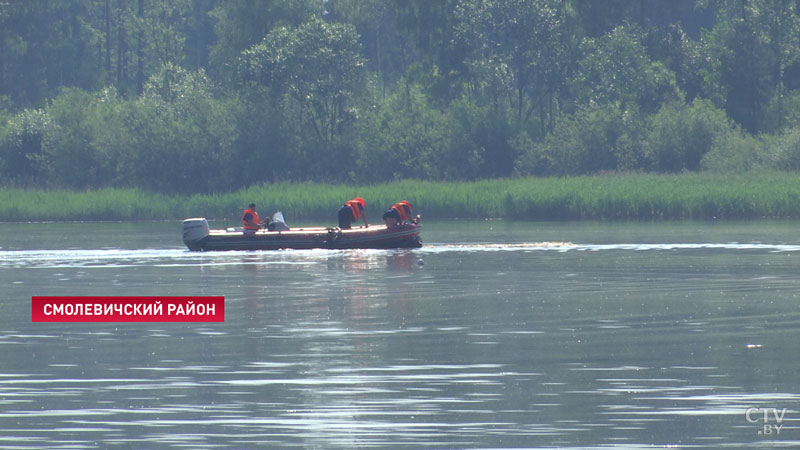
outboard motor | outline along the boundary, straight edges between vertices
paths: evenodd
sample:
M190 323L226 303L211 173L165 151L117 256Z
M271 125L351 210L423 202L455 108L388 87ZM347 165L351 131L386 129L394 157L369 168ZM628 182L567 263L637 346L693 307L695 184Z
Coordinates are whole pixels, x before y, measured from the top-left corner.
M191 218L183 220L183 238L184 242L190 250L196 251L201 249L198 243L210 234L210 229L207 220L204 218Z
M285 219L281 211L277 211L273 216L271 222L268 227L269 231L289 231L290 229L288 225L286 224Z

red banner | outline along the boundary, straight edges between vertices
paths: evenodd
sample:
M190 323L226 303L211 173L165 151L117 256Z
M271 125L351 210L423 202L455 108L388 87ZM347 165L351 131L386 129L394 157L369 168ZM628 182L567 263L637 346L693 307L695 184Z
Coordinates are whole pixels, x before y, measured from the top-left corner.
M224 322L224 296L218 296L51 296L32 296L32 322Z

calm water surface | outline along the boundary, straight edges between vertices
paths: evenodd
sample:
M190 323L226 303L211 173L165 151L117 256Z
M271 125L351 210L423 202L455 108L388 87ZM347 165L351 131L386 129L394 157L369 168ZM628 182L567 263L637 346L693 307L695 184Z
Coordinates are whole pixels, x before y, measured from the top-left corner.
M800 276L800 222L695 223L522 223L491 221L425 223L422 250L230 252L190 253L182 246L179 223L103 224L0 224L0 448L377 448L767 448L800 446ZM225 323L31 323L30 301L33 295L223 295L226 299Z

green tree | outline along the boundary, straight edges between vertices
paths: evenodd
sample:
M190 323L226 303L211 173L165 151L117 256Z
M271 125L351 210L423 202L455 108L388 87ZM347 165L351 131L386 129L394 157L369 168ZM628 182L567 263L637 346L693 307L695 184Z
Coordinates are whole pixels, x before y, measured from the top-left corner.
M467 60L475 86L479 86L496 102L503 102L515 112L515 119L518 126L526 122L537 108L553 98L562 86L570 64L571 10L566 0L463 0L457 5L458 35L470 50Z
M627 25L618 27L602 37L585 39L581 46L583 57L579 62L580 70L573 82L573 92L579 104L595 104L602 105L618 102L624 107L636 107L647 113L656 111L664 103L681 98L674 74L661 63L652 61L649 57L641 41L642 33L637 27Z
M95 0L40 0L36 1L0 1L0 95L7 95L17 106L44 106L46 98L55 94L60 86L77 86L86 89L94 89L103 73L99 70L99 54L93 50L100 44L98 28L92 18L97 6Z
M688 102L702 95L703 87L703 79L702 75L703 67L706 62L703 58L702 47L701 43L691 38L678 23L651 30L646 39L646 46L652 60L662 63L675 74L675 79L678 87L685 95Z
M787 95L786 74L788 68L797 63L800 58L800 18L798 14L796 1L791 0L764 1L759 10L758 21L769 47L776 56L777 85L775 89L777 123L771 126L765 122L764 127L779 129L783 127L786 114L785 99Z
M342 154L340 138L346 134L358 115L357 98L367 82L365 63L355 29L351 25L331 24L316 19L292 29L280 27L270 32L262 42L243 52L242 61L245 78L269 88L276 102L288 102L285 106L288 120L297 120L305 130L310 130L317 143L307 143L325 167L336 170L349 162L347 156Z
M259 43L274 28L281 26L294 27L322 14L323 2L316 0L238 0L234 1L217 1L209 14L214 20L214 29L217 41L211 46L209 59L214 71L222 74L225 79L231 78L241 52Z
M585 35L589 37L599 37L626 23L634 23L645 30L654 27L661 27L676 24L682 24L684 29L690 28L696 31L711 20L707 17L697 13L694 7L696 0L640 0L636 1L626 0L572 0Z
M408 62L408 46L405 38L399 27L398 10L402 7L414 3L414 1L359 0L329 0L326 4L326 20L354 25L360 37L368 70L374 72L381 83L381 93L385 94L393 83L397 82L404 73ZM425 2L425 4L431 5L437 2Z
M416 84L427 90L431 100L445 105L463 94L469 77L467 65L467 59L470 42L459 37L459 19L457 11L462 0L391 0L397 28L402 37L397 44L400 48L398 56L404 78L406 93L410 97L411 85Z
M180 64L184 62L186 37L182 30L187 28L190 17L191 4L190 0L153 0L146 10L146 15L140 25L146 37L146 50L150 55L149 59L158 67L168 64Z
M800 55L800 18L797 13L796 2L789 0L761 1L750 0L718 0L714 2L701 2L700 6L715 6L717 22L713 29L704 36L706 58L713 64L704 72L706 95L714 99L717 104L724 105L727 113L747 130L753 133L781 128L785 117L784 102L786 95L786 71L798 62ZM770 123L765 119L769 108L775 108L776 123Z
M725 108L728 114L750 132L758 132L760 128L759 115L763 107L769 100L776 84L774 76L775 72L770 69L775 67L776 56L759 36L754 28L752 22L744 21L738 21L732 25L732 29L725 39L725 49L720 58L720 73L725 93Z

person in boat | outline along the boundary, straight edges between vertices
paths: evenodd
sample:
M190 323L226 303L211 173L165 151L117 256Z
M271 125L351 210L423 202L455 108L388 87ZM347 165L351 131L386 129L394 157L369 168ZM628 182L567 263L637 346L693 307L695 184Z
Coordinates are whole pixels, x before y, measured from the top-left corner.
M248 208L243 211L242 220L245 235L253 234L261 228L269 225L269 218L265 218L262 222L256 210L256 205L253 203L249 203Z
M383 220L388 228L395 228L410 222L412 219L412 206L408 201L404 200L395 204L383 214Z
M365 202L363 198L357 197L346 202L338 211L338 218L339 228L344 229L351 229L353 223L355 222L362 217L365 227L369 226L364 212Z

